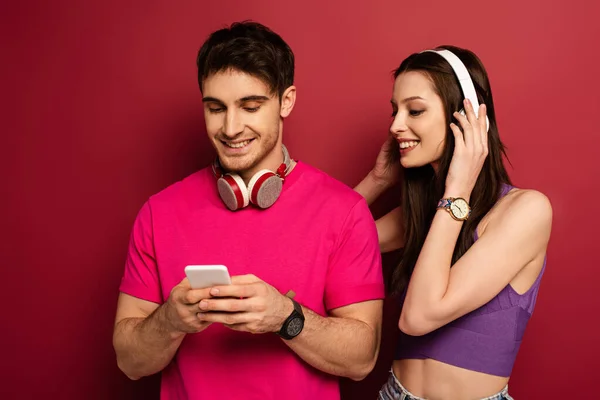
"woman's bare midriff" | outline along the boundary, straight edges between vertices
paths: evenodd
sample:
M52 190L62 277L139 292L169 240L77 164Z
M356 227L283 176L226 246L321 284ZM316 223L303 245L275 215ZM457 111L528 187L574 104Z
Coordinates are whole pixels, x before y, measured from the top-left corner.
M480 399L491 396L499 392L507 385L509 378L495 376L468 370L443 363L430 359L410 359L408 360L396 360L393 364L393 372L404 388L416 396L432 400L453 400Z

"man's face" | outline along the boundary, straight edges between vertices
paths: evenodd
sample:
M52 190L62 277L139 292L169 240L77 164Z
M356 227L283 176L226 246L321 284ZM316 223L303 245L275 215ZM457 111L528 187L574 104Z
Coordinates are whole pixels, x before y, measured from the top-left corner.
M246 73L235 70L227 70L210 75L203 82L203 98L206 127L208 136L216 150L220 161L225 170L239 173L246 181L259 170L265 168L275 170L281 161L281 144L282 118L289 114L291 107L286 108L285 102L280 102L277 93L273 94L267 85L260 79Z

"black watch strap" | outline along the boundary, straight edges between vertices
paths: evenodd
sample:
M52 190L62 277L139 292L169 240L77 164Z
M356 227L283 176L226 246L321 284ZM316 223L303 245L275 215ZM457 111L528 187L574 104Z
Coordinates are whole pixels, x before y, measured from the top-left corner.
M290 298L293 304L294 308L292 312L284 322L280 330L277 334L284 339L288 340L292 339L300 334L303 328L305 319L302 309L299 303L294 300Z

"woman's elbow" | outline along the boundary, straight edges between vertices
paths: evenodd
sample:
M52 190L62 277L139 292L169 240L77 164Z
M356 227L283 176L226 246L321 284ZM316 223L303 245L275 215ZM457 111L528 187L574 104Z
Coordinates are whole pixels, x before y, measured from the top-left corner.
M403 310L400 316L398 326L401 331L408 335L413 336L422 336L434 330L429 322L425 319L423 315L413 312Z

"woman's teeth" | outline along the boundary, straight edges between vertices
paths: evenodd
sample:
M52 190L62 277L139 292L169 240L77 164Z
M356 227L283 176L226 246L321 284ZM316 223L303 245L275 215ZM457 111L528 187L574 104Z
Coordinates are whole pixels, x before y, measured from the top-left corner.
M399 146L400 146L401 150L402 149L410 148L415 146L420 142L416 141L411 141L409 142L401 142Z

